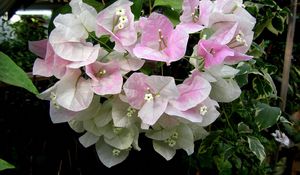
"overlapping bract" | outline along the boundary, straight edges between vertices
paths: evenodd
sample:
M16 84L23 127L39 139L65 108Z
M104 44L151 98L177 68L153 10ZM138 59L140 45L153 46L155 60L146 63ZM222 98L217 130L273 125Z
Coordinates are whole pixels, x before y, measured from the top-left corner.
M55 28L51 33L48 40L30 42L30 50L40 57L34 63L33 74L50 77L55 76L58 80L55 85L38 96L43 99L50 100L50 115L53 123L67 122L77 132L84 133L79 139L83 146L88 147L95 144L98 156L105 166L111 167L125 160L132 148L137 150L141 149L138 144L140 133L144 133L148 138L153 140L154 150L163 156L166 160L170 160L175 154L177 149L184 149L190 156L194 151L194 142L204 137L208 134L203 127L210 125L219 117L218 102L231 102L240 96L241 91L234 78L238 71L230 65L243 61L251 59L246 53L251 45L255 20L243 7L242 0L184 0L179 24L175 27L167 17L156 12L151 13L148 17L142 17L136 22L130 8L133 3L127 0L119 0L98 13L95 9L79 0L71 0L70 5L73 13L58 15L54 21ZM195 49L189 60L193 68L184 81L175 80L176 77L159 75L147 75L139 71L145 64L159 62L165 63L168 67L184 58L187 49ZM114 49L102 48L98 42L101 36L108 36L114 44ZM189 36L196 32L201 32L201 37L196 45L188 45Z

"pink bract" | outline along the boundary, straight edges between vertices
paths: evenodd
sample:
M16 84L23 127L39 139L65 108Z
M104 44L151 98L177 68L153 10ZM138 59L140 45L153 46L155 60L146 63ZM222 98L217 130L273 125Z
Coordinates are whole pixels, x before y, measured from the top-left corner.
M54 53L54 50L46 38L45 40L37 41L33 41L29 42L29 47L30 51L31 51L40 57L35 60L33 67L33 75L39 75L47 77L53 76L54 75L55 77L60 79L65 73L67 64L70 64L70 61L65 60L60 57ZM40 58L44 58L45 59L40 59Z
M178 110L178 109L171 105L168 105L166 112L167 114L172 116L176 116L189 120L189 121L197 123L200 126L207 126L209 125L216 120L219 115L219 113L216 109L216 107L219 107L218 103L216 101L212 100L209 98L207 98L196 106L185 111ZM201 113L201 108L202 108L205 107L207 111L205 113Z
M173 26L170 20L164 15L153 12L145 22L144 20L142 25L140 25L142 34L141 37L141 41L136 46L133 50L133 52L137 57L142 58L149 60L159 61L166 62L169 66L171 62L177 61L183 57L186 51L187 44L189 36L187 33L179 29L173 29Z
M133 107L139 109L138 115L142 120L142 122L146 124L151 125L155 124L156 122L164 112L166 108L169 101L178 98L179 93L175 84L175 81L173 77L155 76L148 76L144 74L140 73L134 73L128 78L123 87L126 96L129 104Z
M197 53L197 55L204 58L205 65L204 63L205 68L208 68L212 66L221 64L227 56L234 56L234 51L229 48L228 46L220 44L218 42L211 40L200 40L198 44Z
M67 14L63 15L59 15L55 18L54 23L56 27L51 33L49 37L49 41L51 44L55 53L62 58L66 60L76 63L70 66L73 68L78 68L82 66L87 65L93 62L97 59L100 50L100 46L98 45L93 46L93 44L85 41L88 37L88 33L83 25L79 19L75 15L71 14Z
M178 85L177 86L180 96L175 100L170 101L170 105L182 111L184 111L196 106L197 105L203 101L208 97L211 90L211 87L210 83L199 75L197 76L195 72L191 77L187 78L182 84Z
M111 5L100 12L97 17L96 22L97 23L96 28L96 33L98 37L102 36L103 35L109 35L113 38L110 39L115 42L117 48L122 49L120 48L125 48L125 49L136 42L137 38L137 34L134 25L134 17L131 11L130 7L133 3L127 0L123 0L121 1L117 1ZM122 19L126 19L124 23L123 22L123 27L118 25L121 23ZM119 14L117 14L118 9L119 10L123 10L123 12Z
M99 95L116 94L120 93L121 91L122 86L123 82L123 79L121 74L119 65L115 62L102 63L97 61L92 64L86 66L86 72L88 76L92 79L92 88L95 93Z
M209 18L212 10L213 9L213 5L212 1L208 0L203 0L199 2L199 0L184 0L183 3L182 7L183 11L182 15L180 17L180 23L177 27L189 33L194 33L199 31L207 27L209 22Z

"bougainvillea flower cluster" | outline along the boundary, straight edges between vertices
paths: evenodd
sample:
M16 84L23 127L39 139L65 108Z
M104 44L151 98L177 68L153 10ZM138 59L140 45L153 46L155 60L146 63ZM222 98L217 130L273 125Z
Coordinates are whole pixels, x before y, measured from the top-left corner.
M139 147L139 135L143 134L148 138L153 140L153 149L167 160L172 159L178 149L184 149L190 156L194 151L194 142L209 134L205 129L219 117L219 103L229 103L240 96L241 91L234 77L239 71L233 67L238 63L253 58L246 54L253 39L253 28L256 20L245 10L241 0L183 0L182 11L179 24L174 25L168 17L158 12L154 12L135 21L130 7L134 4L128 0L119 0L109 6L98 13L93 7L79 0L71 0L70 5L73 13L59 14L54 21L55 27L50 34L47 40L30 42L30 48L38 57L34 63L33 74L49 77L55 76L58 80L54 85L39 95L39 97L50 101L50 116L54 123L68 122L71 128L83 135L78 139L84 147L95 146L99 158L104 165L111 167L125 160L132 149L139 150L144 149ZM165 76L163 71L157 73L142 71L146 65L159 66L170 69L181 61L188 61L190 69L185 79L181 80L171 74ZM100 42L104 36L113 44L111 48ZM198 36L198 41L194 42L189 42L194 34ZM192 55L186 55L187 50L191 51Z

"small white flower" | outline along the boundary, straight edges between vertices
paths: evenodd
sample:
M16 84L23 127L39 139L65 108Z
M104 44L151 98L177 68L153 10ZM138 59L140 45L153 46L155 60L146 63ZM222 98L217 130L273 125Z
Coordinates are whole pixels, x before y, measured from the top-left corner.
M117 8L116 9L116 15L121 16L125 15L126 10L123 8L119 7Z
M174 132L171 137L173 139L178 139L178 132Z
M144 97L144 98L146 101L150 101L153 100L153 95L150 93L146 93Z
M113 127L113 133L118 134L122 131L122 128L115 127L114 129Z
M208 111L208 109L206 105L204 105L200 107L199 111L201 115L205 115Z
M122 152L118 149L113 149L112 152L113 156L120 156L118 155Z
M172 139L171 138L168 142L168 144L170 147L174 147L176 145L176 141Z
M123 23L118 23L118 25L117 26L119 30L120 28L120 30L124 28L125 27Z
M125 16L120 16L119 21L121 23L125 24L129 21L128 20L127 16L123 15Z
M136 111L136 110L131 107L128 107L127 110L126 116L128 117L132 117L133 115Z

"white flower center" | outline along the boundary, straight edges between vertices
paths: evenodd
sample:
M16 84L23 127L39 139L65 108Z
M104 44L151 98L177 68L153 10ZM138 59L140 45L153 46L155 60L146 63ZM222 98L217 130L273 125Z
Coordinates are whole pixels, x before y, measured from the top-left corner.
M51 92L50 96L51 102L56 109L59 109L60 107L57 103L56 98L57 100L57 95L53 92Z
M127 110L126 116L128 117L132 117L133 115L136 111L136 110L131 107L128 107Z
M112 152L113 156L120 156L118 155L122 152L118 149L113 149Z
M174 139L178 139L178 132L175 131L172 135L171 138Z
M118 23L117 27L119 28L117 29L121 29L120 30L124 28L124 24L122 23Z
M114 129L113 127L113 133L118 134L122 131L122 128L115 127Z
M119 21L119 23L123 23L123 24L127 23L128 19L127 16L120 16Z
M119 7L117 8L116 9L116 14L115 12L116 15L121 16L125 15L126 10L123 8Z
M174 147L176 145L178 137L178 132L175 131L170 137L163 141L166 143L171 147Z
M144 97L144 98L146 101L150 101L153 100L153 95L150 93L146 93Z
M201 115L205 115L208 111L208 109L206 105L204 105L200 107L199 111Z

